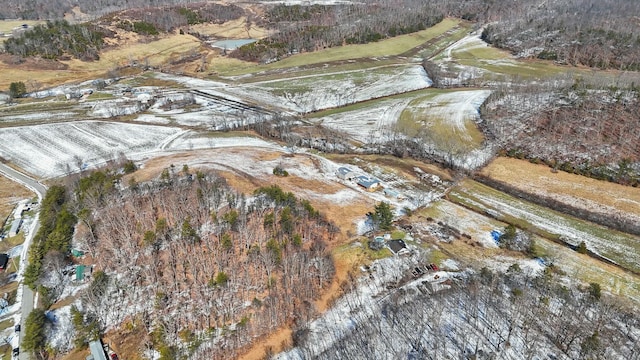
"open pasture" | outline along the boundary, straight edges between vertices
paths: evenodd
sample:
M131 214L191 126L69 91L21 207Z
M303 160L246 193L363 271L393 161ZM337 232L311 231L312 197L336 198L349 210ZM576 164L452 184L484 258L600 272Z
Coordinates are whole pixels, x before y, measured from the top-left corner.
M431 85L431 81L422 67L418 65L387 65L363 70L352 70L336 72L327 71L317 74L283 78L223 88L225 92L266 103L279 104L295 112L306 113L343 106L349 104L426 88Z
M487 166L481 170L481 174L509 185L519 190L534 194L542 197L549 198L583 209L605 215L614 215L634 221L640 222L640 189L609 182L594 179L561 171L554 172L546 165L529 163L529 161L503 157L498 157Z
M640 273L640 265L637 260L637 255L640 251L640 238L610 229L513 197L467 178L459 183L449 194L449 199L457 203L481 213L488 214L502 221L510 223L544 237L565 242L575 247L583 240L589 250L625 268Z

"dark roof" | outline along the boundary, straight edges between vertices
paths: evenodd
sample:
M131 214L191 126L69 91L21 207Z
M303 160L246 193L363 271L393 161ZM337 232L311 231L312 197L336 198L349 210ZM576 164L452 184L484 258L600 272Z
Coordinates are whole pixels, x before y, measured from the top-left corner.
M404 241L402 240L391 240L387 242L388 245L393 252L397 254L401 250L406 248L406 245Z
M3 253L4 254L0 254L0 269L6 269L9 260L9 256L8 255Z

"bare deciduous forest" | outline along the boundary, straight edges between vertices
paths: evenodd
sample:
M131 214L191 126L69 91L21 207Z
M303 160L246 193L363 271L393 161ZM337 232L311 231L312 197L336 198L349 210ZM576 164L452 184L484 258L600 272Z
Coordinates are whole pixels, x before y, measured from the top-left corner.
M432 294L422 282L408 284L377 301L369 302L356 295L357 290L350 294L347 307L352 311L353 327L345 334L322 333L298 330L297 347L287 355L286 359L358 359L371 358L373 353L378 358L438 359L454 357L481 359L505 358L520 359L550 358L559 359L639 359L640 351L637 339L638 317L627 305L602 294L598 283L580 287L566 287L560 283L553 267L536 277L530 276L516 264L503 273L484 268L477 272L464 274L447 289Z
M82 202L87 210L78 231L83 234L80 243L88 249L98 268L105 270L103 286L94 286L83 296L82 305L85 318L98 319L100 329L127 321L133 329L145 329L147 346L180 356L206 359L235 357L238 349L283 324L306 320L314 315L312 302L334 275L333 262L325 247L325 241L335 234L335 227L306 201L302 201L274 186L258 189L255 195L246 196L232 191L223 179L211 174L171 175L166 171L159 182L136 185L133 191L115 192L105 195L95 189L83 192Z

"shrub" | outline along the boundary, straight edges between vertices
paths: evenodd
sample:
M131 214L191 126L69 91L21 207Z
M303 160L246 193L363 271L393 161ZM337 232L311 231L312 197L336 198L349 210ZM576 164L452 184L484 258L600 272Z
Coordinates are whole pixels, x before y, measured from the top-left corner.
M19 98L25 95L27 91L26 92L26 87L24 83L22 82L12 82L9 87L9 91L11 98Z

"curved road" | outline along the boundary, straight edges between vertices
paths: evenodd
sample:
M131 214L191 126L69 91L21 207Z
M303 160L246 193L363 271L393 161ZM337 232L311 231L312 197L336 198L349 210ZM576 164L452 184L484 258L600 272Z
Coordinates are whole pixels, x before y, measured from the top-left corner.
M47 190L45 186L36 180L4 164L0 164L0 174L8 178L25 186L37 194L40 204ZM22 284L21 325L21 329L24 329L25 320L34 307L34 292L27 286ZM39 215L36 215L28 235L25 240L20 260L20 264L18 272L22 275L27 265L28 256L28 251L31 241L39 228ZM19 360L29 360L31 355L25 352L21 352L19 356ZM19 333L20 339L19 341L21 344L23 331Z

